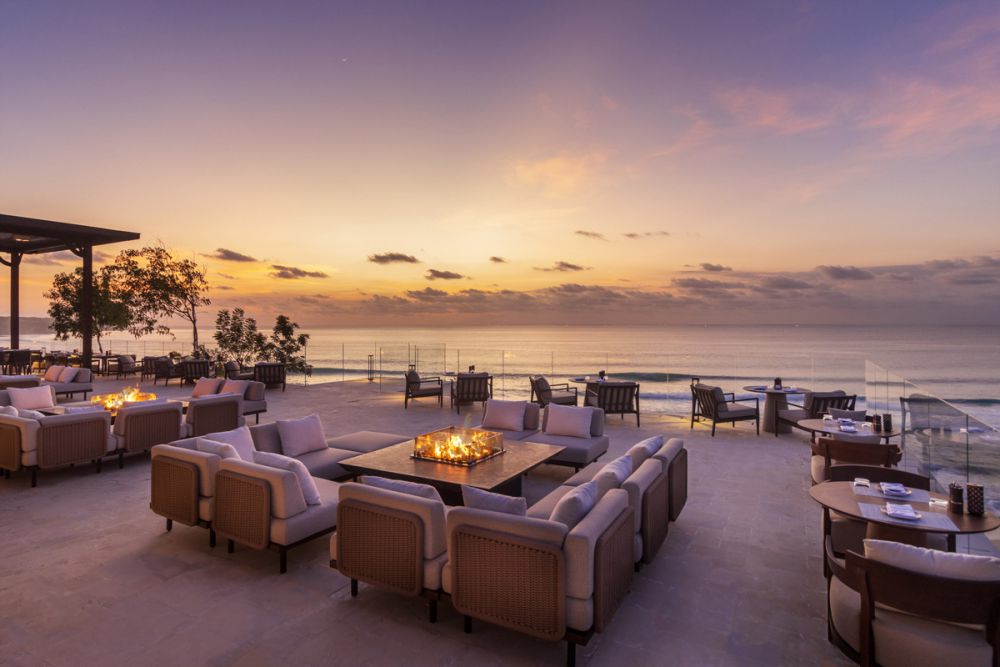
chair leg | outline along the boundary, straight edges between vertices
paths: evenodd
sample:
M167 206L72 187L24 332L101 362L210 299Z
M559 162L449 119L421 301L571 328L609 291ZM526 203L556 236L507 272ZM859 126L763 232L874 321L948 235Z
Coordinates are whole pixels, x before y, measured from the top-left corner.
M234 540L228 538L227 543L227 553L234 553L235 548L235 544Z
M96 467L95 474L100 474L102 470L102 460L103 459L99 458L96 461Z
M429 622L433 624L437 622L437 600L429 600Z
M712 430L711 434L713 438L715 436L716 428L716 423L713 419Z
M167 517L166 522L166 531L169 532L172 530L173 520Z
M575 644L571 641L567 641L567 654L566 661L567 667L575 667Z
M120 450L118 456L118 464L119 469L123 469L124 465L124 450Z
M283 544L279 549L279 573L284 575L287 571L287 549Z
M210 548L215 548L216 544L216 539L217 537L214 529L209 529L209 544Z
M350 589L351 597L358 597L358 580L352 578L350 581Z

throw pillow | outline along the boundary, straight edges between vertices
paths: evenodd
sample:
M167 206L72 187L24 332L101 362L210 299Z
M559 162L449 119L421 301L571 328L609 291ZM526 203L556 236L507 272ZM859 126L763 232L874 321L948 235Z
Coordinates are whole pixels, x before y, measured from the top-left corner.
M65 367L60 373L57 381L60 383L68 383L72 382L77 376L80 370L80 369L73 367Z
M43 381L53 382L57 382L60 374L66 367L61 365L53 365L48 368L45 373L43 377Z
M581 438L589 438L592 418L592 410L588 408L565 406L550 403L546 408L547 414L545 431L546 435L567 436Z
M593 480L597 486L599 499L609 490L615 488L620 488L621 486L633 472L633 465L631 457L626 454L608 463L595 475Z
M526 516L527 510L527 503L524 497L514 497L487 491L462 484L463 503L465 507L509 514L519 516Z
M253 463L279 469L286 470L295 474L300 488L308 505L322 505L322 499L314 479L307 468L302 462L290 457L275 453L254 451L253 456Z
M246 380L225 380L219 390L220 395L229 393L236 394L240 396L244 396L246 392L249 382Z
M236 450L240 458L245 461L252 462L255 449L252 437L248 427L244 426L230 431L212 433L205 436L207 439L232 445Z
M664 443L664 436L658 435L641 441L630 448L627 453L631 457L633 466L633 471L639 467L645 460L657 453Z
M309 452L323 450L328 447L320 418L315 414L300 419L288 420L278 420L277 425L281 441L282 452L288 456L297 457Z
M436 488L431 485L374 476L363 475L359 478L362 483L367 485L438 501L444 503L440 495Z
M17 416L22 418L29 419L39 420L47 416L40 412L35 410L25 409L17 409Z
M19 412L16 407L10 406L0 406L0 415L14 417L19 417Z
M196 381L192 394L192 398L215 395L218 392L220 380L215 378L201 378Z
M236 449L230 444L219 442L205 438L199 437L196 441L196 449L202 452L214 454L223 459L227 459L232 458L237 459L241 459Z
M487 403L482 425L483 429L496 429L514 431L521 431L524 427L524 417L527 405L525 401L509 401L489 399Z
M21 388L11 387L7 389L11 405L19 409L34 409L54 407L55 404L52 389L48 386L37 386L39 387Z
M549 519L565 524L568 530L572 530L589 512L596 504L598 500L598 492L596 482L590 481L577 487L565 495L554 507Z
M886 563L925 574L941 577L977 581L996 580L1000 579L1000 558L962 553L953 553L913 546L895 542L871 539L864 539L866 558Z

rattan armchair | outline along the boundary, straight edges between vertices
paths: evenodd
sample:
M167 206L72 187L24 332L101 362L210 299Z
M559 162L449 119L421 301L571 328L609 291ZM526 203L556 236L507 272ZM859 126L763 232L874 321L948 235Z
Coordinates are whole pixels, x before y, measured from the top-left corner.
M721 422L731 422L735 428L735 422L751 420L755 421L757 436L760 432L760 418L759 399L755 398L741 399L737 401L733 393L724 393L721 388L702 384L693 384L691 389L697 408L691 415L691 428L693 429L695 421L701 418L712 419L712 436L714 437L717 424ZM753 407L738 405L739 403L753 401Z
M471 632L473 619L483 620L546 641L567 641L567 664L575 665L575 646L585 644L595 632L603 632L629 589L633 575L633 515L625 491L616 488L607 492L590 512L570 530L562 523L461 507L448 511L448 561L443 582L455 609L465 617L465 632Z
M189 399L185 418L186 424L186 436L191 437L203 435L208 433L232 430L246 424L243 415L242 397L234 394L222 394Z
M458 375L451 385L450 404L459 414L462 405L468 405L476 403L482 404L485 410L485 403L493 396L493 378L487 373L464 373Z
M96 472L100 473L102 459L115 449L115 444L109 433L111 419L110 414L102 410L79 413L48 416L36 419L0 415L0 467L8 478L12 472L25 468L31 470L31 487L37 486L37 474L39 470L46 470L78 464L94 463Z
M237 543L257 550L270 549L279 552L279 573L287 573L287 554L290 549L331 532L336 529L339 483L321 479L314 480L321 497L321 504L307 505L295 473L237 459L230 458L221 461L215 481L215 502L212 526L217 535L227 540L229 553L233 552Z
M151 450L151 491L150 510L166 519L166 530L171 532L174 521L189 526L198 526L209 529L209 546L215 547L216 536L212 527L215 487L215 477L222 459L216 454L196 450L196 438L186 438L167 444L154 445Z
M529 376L531 391L530 400L543 407L551 403L574 406L578 405L578 387L571 387L568 383L550 384L546 378L541 376Z
M118 409L112 429L116 442L116 448L119 459L119 468L123 468L125 455L149 451L156 445L169 443L181 439L184 426L184 418L181 404L177 402L161 402L157 401L123 406Z
M351 596L358 596L358 581L409 597L423 597L429 601L429 620L436 623L437 601L442 597L441 574L447 560L446 510L443 502L358 483L348 483L341 486L337 511L337 529L330 542L330 565L351 579Z
M404 409L408 409L408 404L410 400L427 397L438 399L439 407L443 407L443 383L441 378L436 376L432 377L421 377L416 370L410 369L405 376L404 399Z

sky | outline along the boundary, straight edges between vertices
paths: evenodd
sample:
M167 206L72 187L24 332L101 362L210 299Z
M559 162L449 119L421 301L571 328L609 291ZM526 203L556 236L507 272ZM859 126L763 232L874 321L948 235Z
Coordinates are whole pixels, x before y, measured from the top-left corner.
M632 322L641 323L998 324L1000 315L1000 2L984 2L426 2L0 2L0 212L135 231L206 267L214 309L239 305L263 319L283 311L308 326ZM22 269L22 314L43 316L52 276L77 264L66 255L26 259ZM6 285L1 285L0 311L9 307ZM109 245L98 258L108 261L119 248Z

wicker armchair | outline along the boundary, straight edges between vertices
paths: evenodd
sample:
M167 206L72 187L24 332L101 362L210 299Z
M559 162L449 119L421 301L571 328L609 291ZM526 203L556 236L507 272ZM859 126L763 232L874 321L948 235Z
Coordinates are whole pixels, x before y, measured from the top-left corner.
M530 400L543 407L551 403L574 406L578 405L578 391L576 387L571 387L568 383L550 384L546 378L541 376L529 376L531 391Z
M635 414L637 421L637 427L640 426L639 399L639 384L634 382L605 381L595 384L593 390L588 389L588 394L586 404L601 408L607 414L619 414L623 419L625 414Z
M243 415L242 397L234 394L224 394L189 399L185 420L187 437L201 436L209 433L232 430L246 424Z
M314 479L321 498L320 505L307 505L295 473L285 470L231 458L221 461L215 481L215 504L212 526L216 534L228 540L228 552L233 553L236 543L255 549L271 549L279 552L279 572L287 572L287 550L333 531L336 527L339 483L321 479Z
M793 408L777 410L775 417L776 425L786 424L792 427L804 430L797 422L804 420L820 418L832 409L841 410L854 410L856 401L856 395L848 395L841 390L826 392L810 392L805 394L802 405L788 403ZM775 436L778 437L780 428L775 427Z
M101 460L115 449L115 444L109 433L111 418L109 413L102 410L81 413L47 416L37 420L33 419L0 415L0 467L8 479L11 472L26 468L31 470L31 486L36 487L38 471L91 462L95 464L96 472L101 472Z
M408 401L418 398L429 397L438 399L439 407L443 407L443 384L440 377L428 377L422 378L416 370L410 369L405 376L404 401L404 409L408 409Z
M209 545L215 547L216 536L212 526L215 488L215 476L222 459L215 454L196 450L196 438L188 438L175 441L169 444L154 445L151 450L151 493L150 510L166 519L166 531L171 531L175 521L184 525L209 528Z
M450 405L456 408L456 412L460 413L461 406L477 403L482 404L485 410L485 403L493 396L493 377L486 373L469 373L467 374L459 374L451 386Z
M156 445L173 442L181 438L184 427L184 418L181 404L176 402L153 402L127 405L118 409L112 429L112 433L115 439L119 460L119 468L123 467L125 455L149 451Z
M946 553L880 540L866 540L864 555L849 550L843 560L837 557L827 538L825 558L828 569L828 639L854 661L866 666L899 667L913 665L1000 665L1000 567L995 557Z
M164 380L164 386L168 385L170 380L175 379L183 381L184 374L182 365L174 364L173 360L169 357L158 357L155 364L156 368L154 379L154 386L159 379Z
M230 360L224 363L225 378L233 380L254 380L254 370L244 370L239 362Z
M286 387L287 372L286 367L283 363L277 362L258 362L254 367L254 380L262 383L266 386L276 386L280 384L283 392Z
M707 418L712 420L712 434L714 438L718 422L730 422L735 426L736 421L744 421L751 420L755 421L757 436L760 432L760 418L759 399L755 398L736 400L734 393L724 393L720 388L702 384L693 384L691 390L698 409L692 413L691 422L691 429L698 418ZM751 401L755 402L753 407L736 405L741 402L747 402Z
M563 523L459 507L448 512L448 561L443 582L455 609L465 616L465 632L470 632L473 618L511 629L542 640L567 642L567 664L575 664L575 645L587 643L592 635L605 629L627 592L633 577L633 518L625 490L613 489L606 493L592 510L570 531Z
M337 515L337 529L330 542L330 565L351 579L351 596L357 597L359 581L409 597L422 597L429 600L429 621L436 622L437 602L442 596L441 573L448 560L445 505L439 501L357 483L347 483L340 487Z

